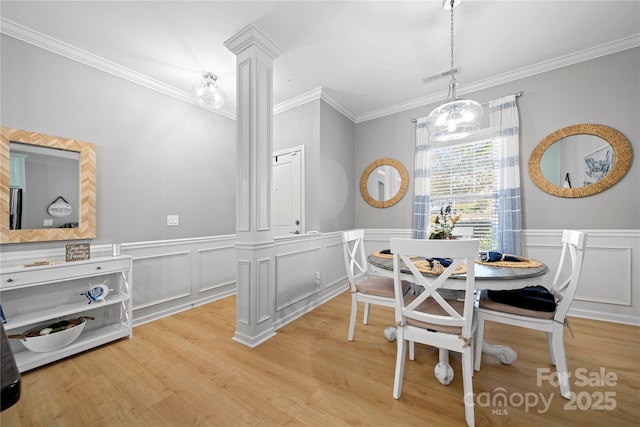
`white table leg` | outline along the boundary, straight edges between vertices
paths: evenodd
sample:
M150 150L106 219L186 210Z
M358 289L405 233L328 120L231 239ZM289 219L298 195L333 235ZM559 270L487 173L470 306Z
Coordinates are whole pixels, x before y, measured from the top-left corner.
M444 349L439 349L439 362L436 366L434 370L435 375L438 380L442 385L446 385L450 384L454 377L454 372L449 363L449 354L448 350Z
M446 385L450 384L454 377L454 372L449 363L449 351L444 349L439 349L439 363L435 366L434 371L435 376L442 385ZM499 359L504 364L511 364L517 360L517 353L509 347L504 345L493 345L483 341L482 349L484 353L489 354Z
M385 338L389 341L392 342L396 340L396 328L391 326L386 328L385 327L384 334Z
M435 366L434 371L435 376L442 385L446 385L450 384L454 377L454 372L449 363L449 352L445 349L439 349L439 363ZM509 347L504 345L496 345L490 344L484 341L482 345L482 351L499 359L504 364L511 364L517 360L517 353ZM387 327L384 332L386 338L390 341L395 341L395 328L391 327Z
M441 384L446 385L450 384L454 377L454 372L449 363L449 354L448 350L444 349L439 349L439 362L436 366L434 370L435 375L438 380ZM390 341L395 341L396 337L396 329L393 327L387 327L384 331L385 338ZM413 361L413 356L409 358Z
M497 358L504 364L511 364L517 360L517 353L509 347L504 345L492 345L483 340L482 349L483 353L489 354Z

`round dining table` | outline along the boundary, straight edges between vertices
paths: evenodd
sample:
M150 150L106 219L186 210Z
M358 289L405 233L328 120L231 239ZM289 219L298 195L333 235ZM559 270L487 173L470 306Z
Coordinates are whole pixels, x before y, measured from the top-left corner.
M494 266L485 262L477 262L475 266L475 290L508 290L519 289L529 286L546 286L544 276L550 271L544 263L534 260L535 266L517 267ZM394 278L393 260L392 256L376 252L367 257L370 269L374 274ZM512 364L517 358L517 353L508 346L488 344L485 340L482 344L482 352L492 355L499 359L503 364ZM453 380L453 371L449 364L448 350L439 349L439 362L435 369L435 376L443 385L447 385ZM458 290L464 290L466 274L458 274L449 278L443 285L443 289ZM412 277L407 269L405 278L411 281ZM427 277L436 277L431 274L425 273Z
M475 268L475 289L480 290L488 289L493 290L504 290L519 289L528 286L545 285L542 277L548 273L548 268L544 263L537 261L538 266L532 267L505 267L488 265L491 263L476 263ZM390 256L381 257L379 253L375 253L368 256L368 260L371 270L382 276L393 277L393 258ZM465 274L452 275L444 287L447 289L464 289ZM410 274L408 270L405 273Z

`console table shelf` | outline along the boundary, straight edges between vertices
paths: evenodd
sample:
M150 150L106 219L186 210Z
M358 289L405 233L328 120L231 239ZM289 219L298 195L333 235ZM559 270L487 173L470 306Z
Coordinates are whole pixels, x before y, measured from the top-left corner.
M5 330L11 330L25 326L34 324L75 314L84 312L102 307L124 302L128 303L129 295L113 295L109 294L108 299L104 301L95 302L91 304L87 304L86 302L78 303L62 304L56 307L46 309L30 313L14 316L5 325Z
M132 338L132 257L126 256L117 257L101 257L84 261L77 261L31 267L18 266L2 268L0 272L0 301L7 320L4 326L8 335L24 333L28 330L41 327L64 318L84 316L92 317L78 339L63 348L53 351L40 353L27 350L19 339L9 339L10 343L19 371L22 372L124 337ZM88 303L88 299L81 294L99 283L105 284L109 290L105 300Z
M23 372L61 359L121 338L129 336L130 332L128 325L120 324L114 324L105 327L83 332L78 339L69 345L60 349L54 351L43 353L33 352L25 349L14 353L14 357L19 370Z

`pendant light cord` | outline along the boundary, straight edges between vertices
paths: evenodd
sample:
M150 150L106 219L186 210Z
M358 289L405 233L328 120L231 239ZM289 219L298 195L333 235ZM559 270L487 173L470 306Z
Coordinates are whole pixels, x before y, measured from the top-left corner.
M451 58L450 64L451 70L451 82L449 86L449 92L447 98L456 99L455 86L456 83L454 73L454 6L455 0L451 0L450 5L451 6L450 11L451 22L450 29Z
M453 8L454 10L454 4L455 0L451 0L451 9L450 13L451 19L450 31L451 53L451 60L450 64L451 68L451 79L454 80L454 13Z

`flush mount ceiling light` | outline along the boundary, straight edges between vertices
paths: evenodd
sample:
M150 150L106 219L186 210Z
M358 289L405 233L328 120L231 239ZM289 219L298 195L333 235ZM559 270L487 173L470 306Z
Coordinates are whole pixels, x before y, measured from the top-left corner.
M454 8L460 4L463 0L443 0L442 4L445 9L451 11L451 33L450 37L451 43L451 80L449 84L449 93L446 101L431 112L427 118L426 125L430 135L430 139L434 141L446 141L458 139L471 135L479 130L482 117L482 107L478 102L466 99L458 99L456 96L456 90L457 82L455 78L454 59Z
M194 84L193 91L198 104L205 107L214 108L219 108L223 106L225 101L225 96L223 91L219 87L217 81L217 77L214 73L208 72L204 72L202 75L202 79Z

